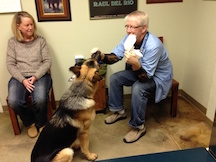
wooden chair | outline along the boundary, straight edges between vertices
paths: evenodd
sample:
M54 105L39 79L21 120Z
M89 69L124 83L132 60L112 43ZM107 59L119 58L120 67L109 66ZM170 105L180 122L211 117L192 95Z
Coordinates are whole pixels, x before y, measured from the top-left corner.
M96 112L104 112L102 113L106 114L106 103L107 99L106 96L107 98L106 91L105 78L103 78L99 83L99 85L97 90L94 96L95 103L95 107L94 105Z
M178 91L179 83L175 80L173 78L173 81L171 89L171 103L170 110L170 114L172 117L176 117L177 113L177 109L178 95Z
M18 116L10 106L9 107L8 100L8 96L6 99L8 108L11 121L14 132L15 135L19 135L21 132L20 126L19 125ZM55 110L56 108L56 106L54 94L53 88L52 86L49 94L48 105L47 117L49 121L50 117L51 119L52 114L52 110ZM27 99L27 104L31 104L31 97L30 95Z
M177 113L177 108L178 94L179 83L175 80L173 78L172 86L170 90L171 92L171 101L170 114L172 117L176 117ZM162 37L158 37L161 41L163 44L163 37L161 36Z

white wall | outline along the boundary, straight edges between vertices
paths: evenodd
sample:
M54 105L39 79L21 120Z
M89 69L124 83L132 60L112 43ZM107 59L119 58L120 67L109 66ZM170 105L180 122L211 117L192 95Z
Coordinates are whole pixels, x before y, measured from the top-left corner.
M215 109L211 106L210 96L214 96L214 92L210 92L213 84L213 75L216 62L216 58L214 44L216 38L212 36L216 25L215 16L216 2L199 0L186 0L182 3L146 4L146 0L138 0L138 9L145 11L149 14L150 20L150 31L158 36L164 36L164 43L167 49L174 68L174 78L180 82L180 87L205 107L207 108L207 116L212 120L211 112ZM46 38L51 52L53 61L52 69L52 75L54 83L54 88L56 100L59 100L61 96L70 85L68 78L72 75L67 69L74 64L74 55L81 54L88 58L90 50L94 47L99 47L103 52L108 53L117 45L126 33L124 27L125 23L123 18L115 19L89 20L89 8L88 1L84 0L70 0L72 21L68 22L38 22L38 33ZM6 105L5 99L7 95L7 84L10 77L5 65L6 55L7 41L12 35L10 27L13 14L0 14L0 30L1 34L0 41L0 93L0 98L3 105ZM37 21L35 2L27 0L21 0L22 9L28 11ZM114 65L108 67L106 79L107 84L109 87L109 75L124 68L124 60ZM130 93L130 89L126 89L125 93Z
M186 57L186 60L184 64L184 73L182 83L183 90L191 96L197 101L201 104L207 108L207 115L212 121L213 119L215 110L216 102L216 89L215 85L216 81L216 50L215 45L216 39L215 35L216 23L216 16L215 12L216 8L216 1L193 0L192 4L193 3L189 13L191 14L189 31L190 31L189 38L187 35L185 39L189 39L188 50Z

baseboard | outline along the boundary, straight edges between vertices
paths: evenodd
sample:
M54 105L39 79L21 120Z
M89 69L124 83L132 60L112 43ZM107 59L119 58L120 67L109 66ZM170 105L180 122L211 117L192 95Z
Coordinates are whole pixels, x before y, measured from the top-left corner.
M8 111L8 110L7 106L2 106L3 108L3 112Z
M206 108L198 102L184 91L181 89L179 89L179 96L184 97L184 99L191 103L195 107L202 113L206 116L205 122L210 126L212 127L213 125L213 123L206 115L207 108ZM131 98L131 94L126 94L125 93L124 98L127 99ZM3 107L3 111L8 111L7 106L1 106ZM58 106L60 102L61 101L56 101L56 105L58 108ZM170 97L170 96L171 95L167 96Z
M198 102L184 91L181 89L179 89L178 95L182 97L189 102L196 108L204 115L205 115L205 121L211 128L213 125L213 123L206 115L207 108L206 108ZM124 95L124 98L126 99L131 98L131 94L128 94ZM167 96L170 97L171 97L171 93Z
M193 105L199 109L203 114L206 114L207 109L193 98L185 92L183 90L179 90L179 95L183 96L186 100L187 100Z
M207 108L202 105L189 95L184 91L181 89L179 91L179 96L184 97L184 99L188 101L189 102L203 114L205 115L205 121L212 129L213 125L213 121L212 121L206 116Z

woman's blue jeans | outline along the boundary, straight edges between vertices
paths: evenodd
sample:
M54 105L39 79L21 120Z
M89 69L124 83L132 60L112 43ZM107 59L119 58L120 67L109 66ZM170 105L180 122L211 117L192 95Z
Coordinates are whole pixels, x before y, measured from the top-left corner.
M24 86L24 85L14 78L12 77L9 82L8 85L8 102L9 104L15 112L15 113L19 115L25 127L26 126L27 127L35 123L36 127L39 128L43 126L44 126L47 121L47 112L49 93L50 89L52 85L52 80L50 74L45 74L45 75L34 83L35 88L32 93L29 92ZM30 94L32 98L32 102L31 106L27 104L27 99Z
M156 88L156 85L153 79L149 79L145 82L140 82L137 77L138 76L135 76L132 70L125 70L112 74L110 78L110 88L109 103L109 107L110 111L115 112L124 109L124 105L123 94L124 96L123 90L123 86L130 86L132 87L131 92L131 118L129 122L129 125L134 128L138 128L140 126L145 123L145 119L146 109L149 95L154 97L154 96Z

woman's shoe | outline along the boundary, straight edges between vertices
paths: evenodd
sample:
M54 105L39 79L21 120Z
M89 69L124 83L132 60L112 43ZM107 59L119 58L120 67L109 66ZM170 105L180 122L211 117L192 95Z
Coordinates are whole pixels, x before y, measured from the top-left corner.
M43 126L39 128L39 133L41 133L44 127L45 126Z
M32 124L28 129L28 133L29 137L33 138L37 137L38 133L38 131L35 125L36 124Z

